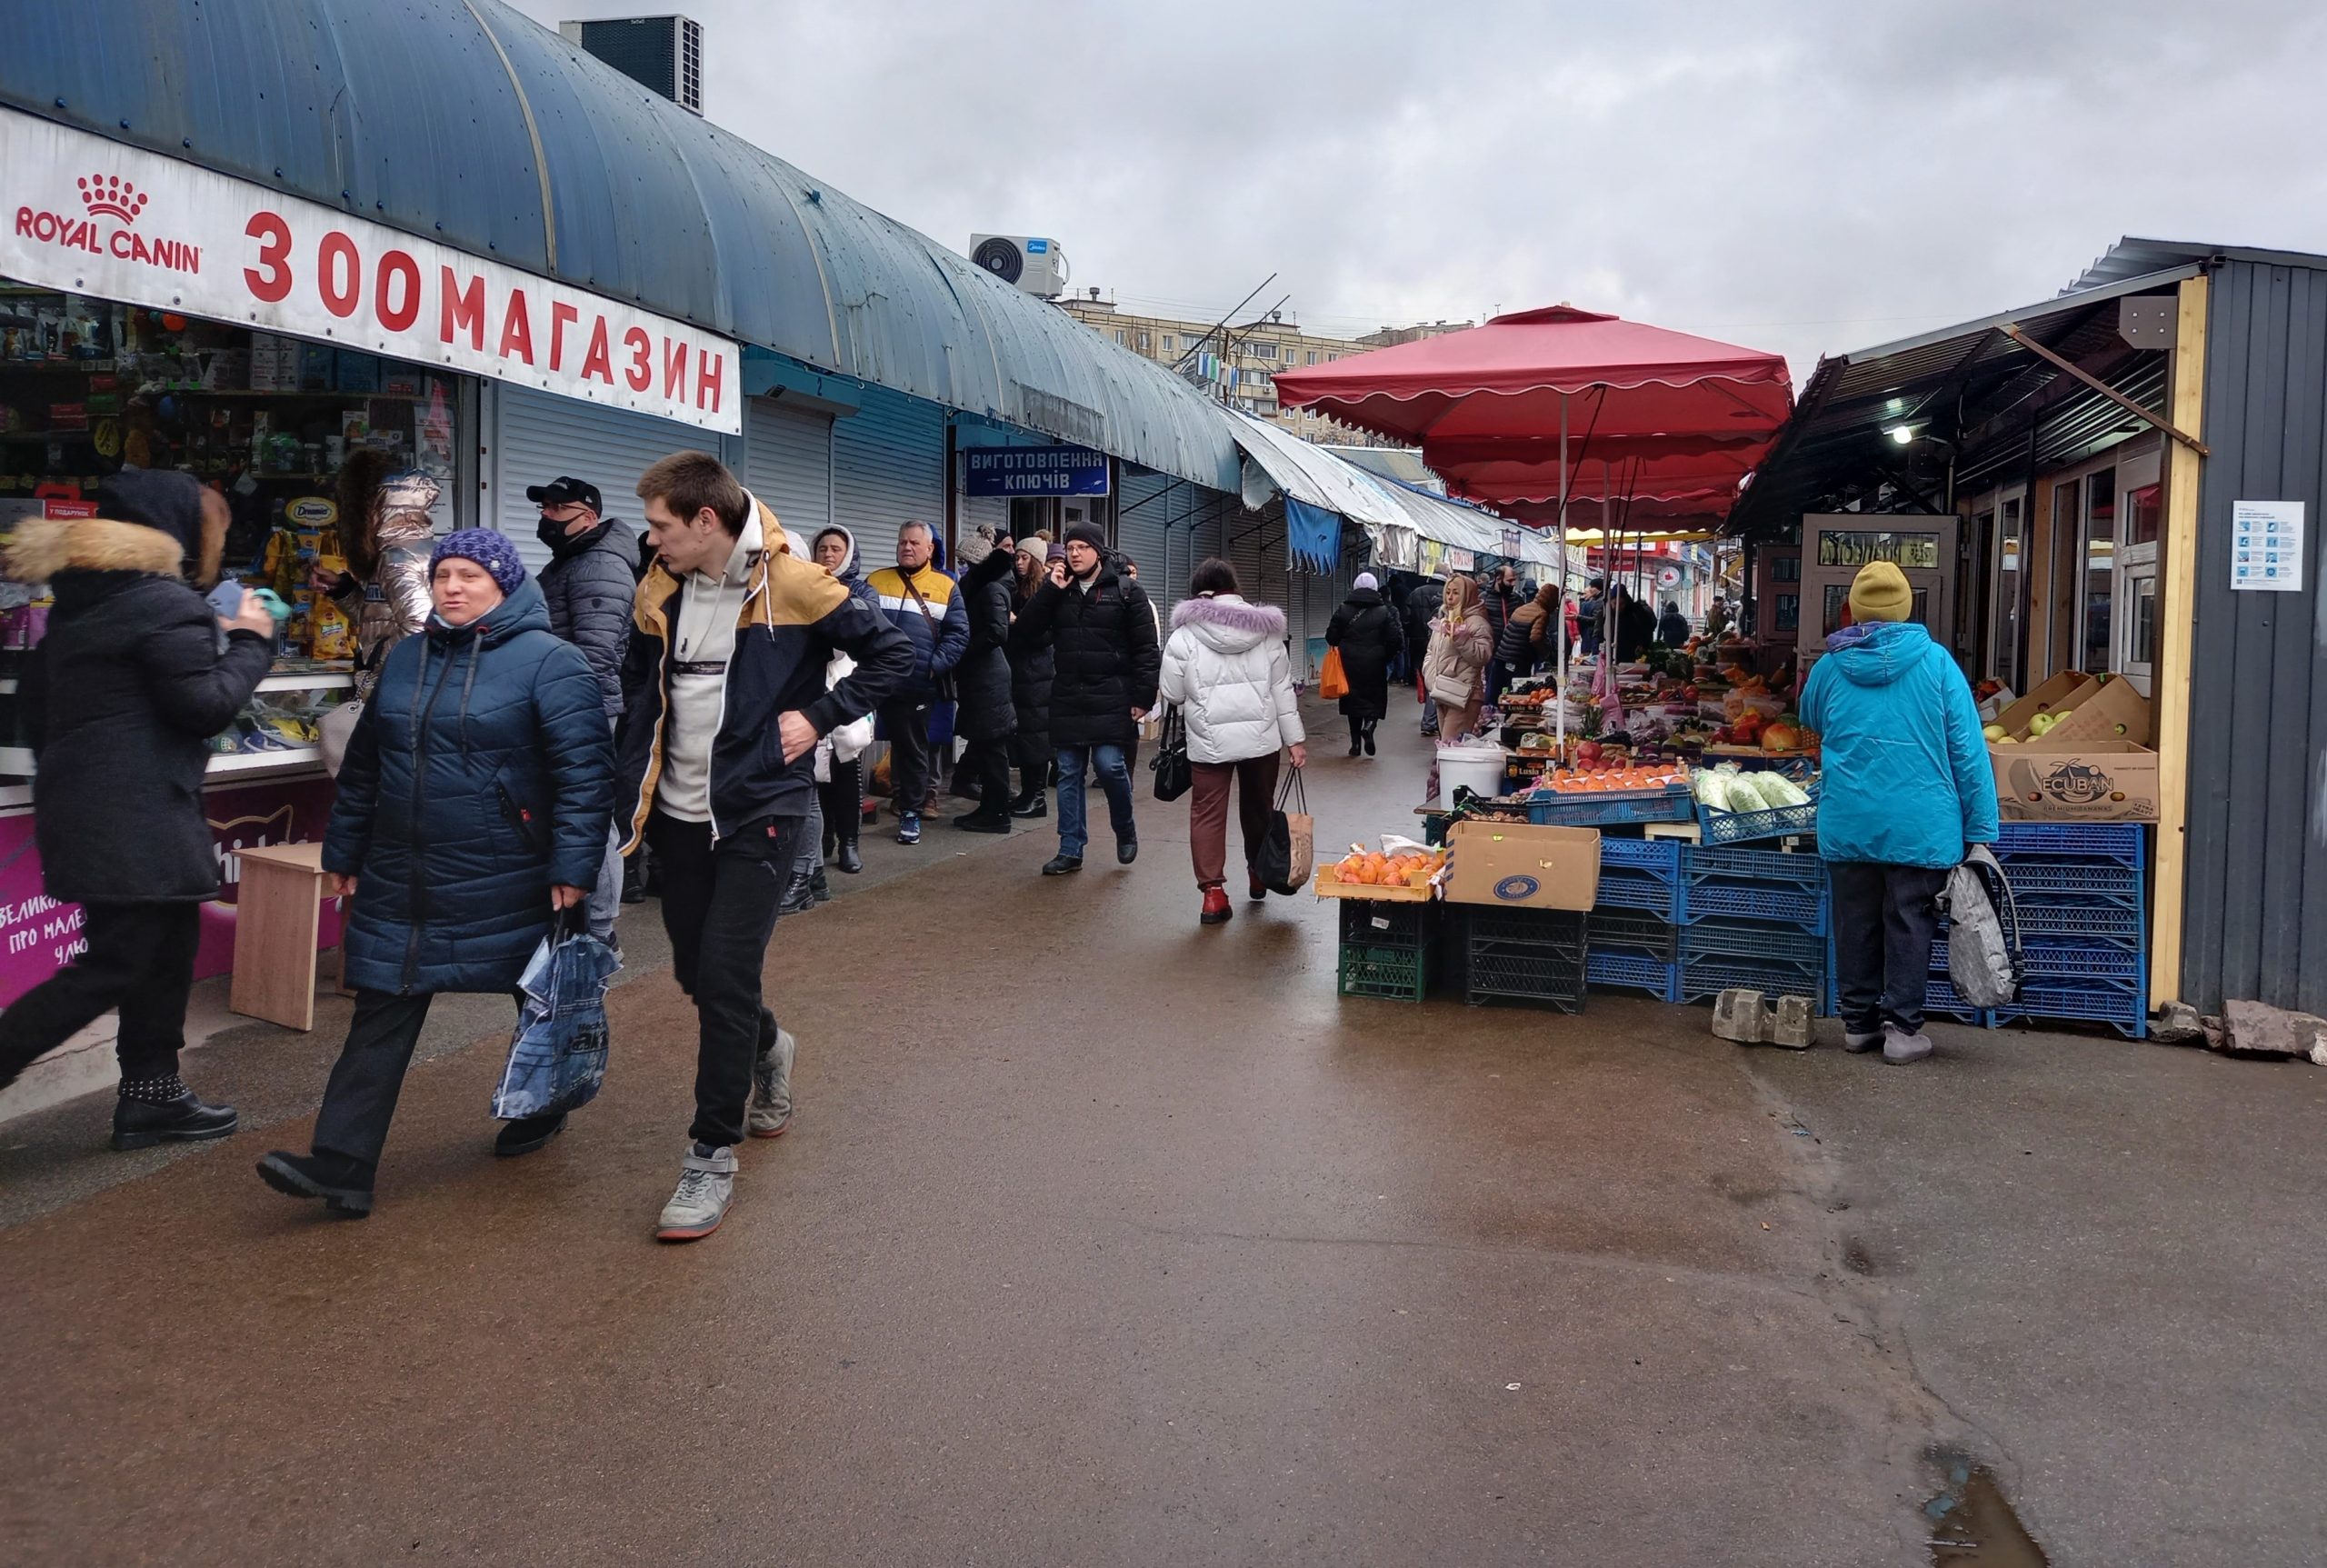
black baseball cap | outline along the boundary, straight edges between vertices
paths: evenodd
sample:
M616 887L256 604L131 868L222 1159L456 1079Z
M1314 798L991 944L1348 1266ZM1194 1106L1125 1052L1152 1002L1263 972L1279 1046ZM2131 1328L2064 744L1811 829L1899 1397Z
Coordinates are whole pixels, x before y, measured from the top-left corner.
M540 505L565 505L578 504L587 506L592 512L604 515L599 489L586 482L569 476L562 476L546 484L528 486L525 493L527 499Z

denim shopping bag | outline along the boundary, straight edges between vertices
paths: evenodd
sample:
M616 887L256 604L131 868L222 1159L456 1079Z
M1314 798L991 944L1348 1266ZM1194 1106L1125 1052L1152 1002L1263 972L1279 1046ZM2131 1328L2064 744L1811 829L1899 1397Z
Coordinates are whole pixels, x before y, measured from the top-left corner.
M559 927L541 943L520 981L521 1009L504 1073L493 1098L492 1115L504 1120L569 1112L593 1100L603 1084L608 1054L608 1029L604 1000L609 981L622 962L610 946L586 933L579 905L561 918Z

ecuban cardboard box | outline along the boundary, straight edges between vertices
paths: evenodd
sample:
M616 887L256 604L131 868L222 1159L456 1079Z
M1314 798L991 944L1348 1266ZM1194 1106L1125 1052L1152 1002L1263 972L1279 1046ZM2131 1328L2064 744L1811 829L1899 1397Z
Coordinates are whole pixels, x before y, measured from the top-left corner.
M2155 822L2159 814L2159 761L2157 754L2141 745L2115 738L2056 746L2045 742L1989 747L2002 821Z
M1455 823L1447 835L1453 859L1444 894L1449 902L1585 912L1596 904L1601 834L1594 829L1466 821Z

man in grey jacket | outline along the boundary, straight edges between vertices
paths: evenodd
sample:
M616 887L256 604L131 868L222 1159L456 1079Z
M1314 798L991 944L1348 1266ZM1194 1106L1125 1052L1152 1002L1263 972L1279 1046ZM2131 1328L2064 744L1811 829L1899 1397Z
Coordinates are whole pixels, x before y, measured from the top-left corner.
M530 486L524 494L541 508L537 535L551 551L553 560L537 574L554 634L574 644L584 654L597 682L609 727L617 724L624 709L620 667L630 639L633 604L637 582L637 543L633 530L621 520L603 515L600 492L591 483L563 475L546 484ZM614 834L588 906L591 934L615 946L614 924L621 900L623 867L618 830Z

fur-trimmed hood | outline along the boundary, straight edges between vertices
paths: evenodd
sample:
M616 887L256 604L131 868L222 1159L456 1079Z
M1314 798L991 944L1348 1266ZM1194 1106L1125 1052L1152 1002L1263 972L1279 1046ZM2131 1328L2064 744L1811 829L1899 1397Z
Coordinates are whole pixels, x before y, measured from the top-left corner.
M1192 634L1220 653L1235 654L1265 642L1283 640L1287 624L1283 611L1273 606L1253 604L1232 594L1184 599L1173 612L1173 630L1188 629Z
M126 572L175 579L180 575L184 552L179 541L165 532L137 524L98 518L27 521L19 524L6 554L6 576L25 584L46 583L65 571Z

